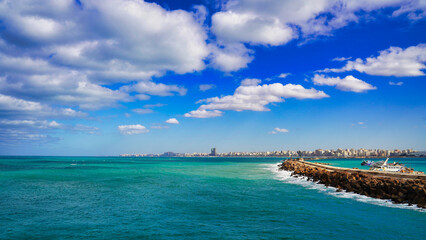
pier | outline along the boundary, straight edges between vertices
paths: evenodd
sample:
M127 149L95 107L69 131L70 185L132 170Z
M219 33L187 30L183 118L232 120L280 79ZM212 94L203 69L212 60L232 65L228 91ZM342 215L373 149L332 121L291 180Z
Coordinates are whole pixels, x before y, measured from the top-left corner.
M327 186L337 187L337 191L344 191L352 192L371 197L383 199L389 199L396 203L402 203L415 204L419 207L426 208L426 192L425 188L426 182L426 175L422 174L410 174L387 172L382 172L358 169L341 168L318 163L314 163L297 159L283 161L279 166L279 170L293 171L293 175L307 176L310 180L318 181Z

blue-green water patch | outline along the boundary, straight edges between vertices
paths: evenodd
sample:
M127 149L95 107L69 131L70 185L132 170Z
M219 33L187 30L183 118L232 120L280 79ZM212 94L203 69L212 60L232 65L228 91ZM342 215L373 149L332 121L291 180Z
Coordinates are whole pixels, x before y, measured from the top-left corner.
M290 178L286 172L278 172L276 166L280 159L272 158L115 158L59 157L7 158L0 158L0 164L10 166L7 170L0 167L0 239L190 239L415 239L425 239L426 213L408 206L397 208L389 203L375 202L371 199L357 199L351 194L339 196L333 189L300 179Z

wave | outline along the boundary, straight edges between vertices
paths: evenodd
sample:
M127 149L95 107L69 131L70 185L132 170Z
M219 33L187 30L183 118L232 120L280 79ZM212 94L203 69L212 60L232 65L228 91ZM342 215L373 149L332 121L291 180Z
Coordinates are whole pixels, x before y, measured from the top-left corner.
M415 210L415 211L426 212L426 209L420 208L414 205L402 204L394 204L391 200L379 199L366 196L351 192L347 192L344 190L340 192L336 192L337 188L331 187L332 186L327 187L323 184L309 180L307 177L301 176L296 177L292 176L291 177L292 171L278 170L277 164L262 164L263 168L273 173L275 179L285 183L299 185L304 187L308 189L312 189L325 194L336 197L341 198L350 199L361 202L381 206L395 208Z

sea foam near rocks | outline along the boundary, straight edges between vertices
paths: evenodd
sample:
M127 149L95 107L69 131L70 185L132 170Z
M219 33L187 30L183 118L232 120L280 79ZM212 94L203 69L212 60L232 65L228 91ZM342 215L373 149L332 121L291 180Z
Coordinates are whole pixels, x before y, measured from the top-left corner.
M262 167L267 170L274 174L274 179L278 180L284 183L299 185L309 189L315 190L322 193L332 196L340 198L351 199L356 201L385 207L405 209L413 210L426 213L426 209L420 208L414 205L402 204L395 204L390 200L378 199L358 194L351 192L346 192L344 189L340 192L336 192L337 188L329 186L327 187L323 184L311 180L304 176L293 176L291 171L283 170L278 170L277 164L263 164Z

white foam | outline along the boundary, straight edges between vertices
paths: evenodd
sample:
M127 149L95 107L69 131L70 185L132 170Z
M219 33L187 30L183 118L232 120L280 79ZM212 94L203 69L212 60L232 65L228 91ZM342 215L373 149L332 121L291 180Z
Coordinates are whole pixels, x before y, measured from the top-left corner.
M285 183L300 185L308 189L312 189L326 194L334 197L350 199L361 202L365 203L394 208L408 209L422 212L426 212L426 210L418 207L414 205L409 206L408 204L395 204L391 202L391 200L378 199L358 194L351 192L341 191L343 192L336 192L337 188L331 187L327 187L323 184L310 180L309 181L307 177L301 176L296 177L292 176L291 177L292 171L278 170L277 164L262 164L263 168L270 171L274 173L274 178Z

